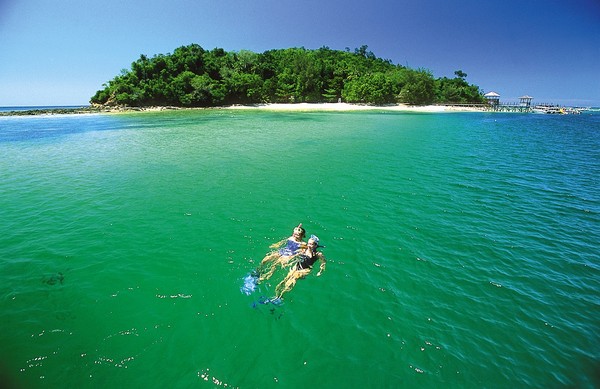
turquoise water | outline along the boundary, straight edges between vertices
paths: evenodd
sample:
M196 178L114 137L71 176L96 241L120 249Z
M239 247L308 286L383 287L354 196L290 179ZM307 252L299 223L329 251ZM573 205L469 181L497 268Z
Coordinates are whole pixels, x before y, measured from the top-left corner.
M600 383L600 194L600 114L569 116L475 113L429 114L377 112L309 113L210 110L128 114L0 118L0 321L1 367L5 380L24 387L237 387L244 388L305 387L322 388L371 387L437 388L442 387L598 387ZM300 221L310 233L319 235L328 264L322 276L309 275L284 297L282 305L260 304L261 297L271 297L285 272L281 270L249 297L239 291L244 279L268 251L268 245L288 236Z

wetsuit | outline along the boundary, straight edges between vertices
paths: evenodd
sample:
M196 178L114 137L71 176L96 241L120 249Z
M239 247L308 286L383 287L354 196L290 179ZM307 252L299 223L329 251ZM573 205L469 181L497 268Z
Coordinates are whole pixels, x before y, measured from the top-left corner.
M299 255L300 259L296 266L297 270L310 269L319 258L319 256L315 253L316 254L311 257L307 256L309 255L301 254Z

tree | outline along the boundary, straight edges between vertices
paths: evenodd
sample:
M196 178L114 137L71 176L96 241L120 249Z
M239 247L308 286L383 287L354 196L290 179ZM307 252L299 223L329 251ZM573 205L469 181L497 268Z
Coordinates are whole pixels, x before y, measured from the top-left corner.
M346 84L342 93L343 97L347 102L356 103L383 104L394 103L393 83L387 78L385 74L379 72L374 74L369 74L352 80Z
M461 70L458 70L453 73L459 78L464 79L467 77L467 76L468 75Z
M482 93L477 86L468 84L468 83L465 79L467 74L459 70L455 72L456 77L452 79L445 78L440 78L436 80L436 101L440 103L484 103L485 99Z
M435 94L434 88L435 84L432 74L428 70L422 69L421 69L407 73L407 80L400 93L400 101L410 104L421 105L433 103Z
M194 101L193 93L194 89L192 82L196 76L192 71L186 70L174 77L170 84L168 100L175 105L180 105L186 107L192 106Z
M261 102L308 102L335 101L341 97L350 102L370 104L386 104L400 101L412 104L428 104L432 102L483 102L483 95L477 86L468 84L465 80L467 74L460 70L456 70L454 79L443 78L435 80L429 71L422 69L414 70L377 57L364 45L352 52L348 49L341 51L323 47L317 50L308 50L302 47L272 50L259 54L250 51L228 52L219 47L209 51L196 44L176 48L172 54L160 54L150 57L143 55L112 80L104 84L102 89L96 92L90 101L95 104L113 105L117 104L143 106L151 105L206 106L241 103L246 104Z
M238 72L232 72L224 81L228 94L224 101L234 104L238 103L247 104L260 101L262 88L262 80L258 75Z

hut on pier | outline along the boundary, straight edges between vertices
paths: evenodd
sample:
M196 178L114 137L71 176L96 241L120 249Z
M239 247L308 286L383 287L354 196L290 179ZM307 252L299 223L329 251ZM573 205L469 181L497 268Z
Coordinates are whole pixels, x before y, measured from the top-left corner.
M497 93L492 91L487 93L484 96L491 107L495 107L499 106L499 101L500 95Z
M533 97L526 95L519 97L520 101L520 105L521 107L530 108Z

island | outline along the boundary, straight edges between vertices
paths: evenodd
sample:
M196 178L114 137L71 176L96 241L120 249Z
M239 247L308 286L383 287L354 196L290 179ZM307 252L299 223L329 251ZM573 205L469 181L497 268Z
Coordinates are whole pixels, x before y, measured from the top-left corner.
M435 104L452 105L485 104L486 100L480 88L466 81L467 74L460 70L455 71L455 78L435 78L429 70L423 68L412 69L375 56L366 45L352 51L348 48L344 51L323 47L316 50L301 48L276 49L258 53L246 50L228 52L220 48L206 50L196 43L175 49L172 54L160 54L150 57L143 55L97 91L89 102L96 108L119 107L126 108L165 107L186 108L249 105L311 103L344 103L381 106L400 104L422 106Z

